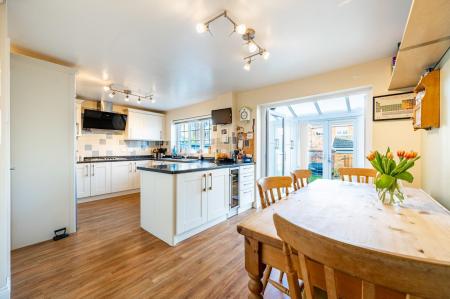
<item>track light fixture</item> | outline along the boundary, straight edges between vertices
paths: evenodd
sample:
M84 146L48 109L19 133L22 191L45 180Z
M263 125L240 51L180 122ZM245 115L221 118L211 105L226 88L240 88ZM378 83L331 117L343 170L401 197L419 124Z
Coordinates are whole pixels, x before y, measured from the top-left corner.
M122 89L113 87L113 85L108 85L110 86L105 86L104 89L105 91L109 90L110 91L109 96L110 98L114 98L115 94L118 93L125 95L124 99L127 103L128 102L130 101L131 97L133 97L137 98L137 103L141 105L142 100L144 100L148 99L151 103L155 103L155 99L153 98L153 94L146 95L138 94L129 89Z
M244 58L244 69L248 71L250 70L250 65L254 58L258 55L262 56L264 60L268 59L270 55L268 51L259 45L255 40L255 29L249 28L244 24L238 24L232 19L228 15L227 11L225 9L223 12L203 23L196 24L196 29L198 33L203 33L207 31L211 33L209 24L222 17L226 19L233 25L233 29L232 33L236 32L241 35L242 39L246 42L246 46L248 50L251 55Z

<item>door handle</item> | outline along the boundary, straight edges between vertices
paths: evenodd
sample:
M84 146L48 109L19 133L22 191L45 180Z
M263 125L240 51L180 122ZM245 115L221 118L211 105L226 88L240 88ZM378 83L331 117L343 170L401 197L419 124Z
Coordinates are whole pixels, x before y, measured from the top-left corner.
M202 178L203 184L203 186L202 191L205 192L206 192L206 174L203 174Z
M212 180L213 182L212 177L212 173L209 173L210 179L210 183L209 190L212 190L213 187Z

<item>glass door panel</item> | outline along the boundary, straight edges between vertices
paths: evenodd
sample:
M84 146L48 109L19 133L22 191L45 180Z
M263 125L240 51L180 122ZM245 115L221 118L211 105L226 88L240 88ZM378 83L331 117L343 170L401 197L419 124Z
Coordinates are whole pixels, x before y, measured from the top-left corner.
M330 141L331 149L330 161L331 179L339 179L338 169L344 167L352 167L355 156L355 145L354 126L353 121L347 121L345 122L330 122L330 135L331 139Z
M284 173L284 117L274 112L269 110L267 118L267 147L267 176L282 176Z
M321 123L310 123L306 126L307 132L307 145L308 143L307 152L307 163L308 169L312 172L312 176L311 181L319 178L323 178L324 172L324 125Z

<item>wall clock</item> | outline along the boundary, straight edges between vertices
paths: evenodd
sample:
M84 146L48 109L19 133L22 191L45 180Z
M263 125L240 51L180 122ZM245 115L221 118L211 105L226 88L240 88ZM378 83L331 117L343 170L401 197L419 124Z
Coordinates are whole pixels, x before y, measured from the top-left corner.
M247 107L242 107L239 112L240 117L240 121L250 121L251 119L251 110Z

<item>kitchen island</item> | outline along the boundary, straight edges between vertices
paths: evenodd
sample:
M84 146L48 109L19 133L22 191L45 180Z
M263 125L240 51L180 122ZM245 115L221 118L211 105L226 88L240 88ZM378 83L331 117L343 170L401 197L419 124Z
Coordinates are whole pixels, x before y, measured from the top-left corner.
M198 233L227 219L230 201L230 174L229 169L238 167L240 172L245 179L239 181L240 198L241 202L240 212L252 207L254 199L254 163L217 164L210 162L196 162L194 163L169 163L162 165L147 165L136 167L141 173L141 198L140 202L141 208L141 227L148 232L172 246Z

